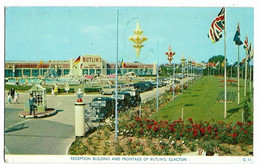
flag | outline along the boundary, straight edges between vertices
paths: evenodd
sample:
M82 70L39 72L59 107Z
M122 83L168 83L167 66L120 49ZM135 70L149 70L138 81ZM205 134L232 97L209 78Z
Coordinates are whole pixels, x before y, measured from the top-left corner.
M43 61L42 59L37 66L36 68L38 68L42 67Z
M124 61L123 60L122 58L121 67L124 68L125 68L126 65Z
M220 61L219 61L214 65L217 66L220 64Z
M246 36L244 43L244 44L243 48L247 50L245 51L248 51L248 37Z
M73 64L73 69L80 61L80 55L75 61Z
M218 15L213 21L210 27L209 33L208 36L211 40L213 44L219 40L222 36L222 30L225 29L225 8L223 7Z
M224 67L225 63L224 60L221 65L221 67Z
M239 22L237 26L237 31L236 32L233 40L235 43L235 44L239 46L243 44L243 43L240 39L240 33Z

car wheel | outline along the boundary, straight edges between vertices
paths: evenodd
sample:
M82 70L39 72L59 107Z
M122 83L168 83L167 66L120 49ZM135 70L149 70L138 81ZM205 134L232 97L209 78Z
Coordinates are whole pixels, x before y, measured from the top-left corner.
M101 93L103 96L105 94L103 90Z

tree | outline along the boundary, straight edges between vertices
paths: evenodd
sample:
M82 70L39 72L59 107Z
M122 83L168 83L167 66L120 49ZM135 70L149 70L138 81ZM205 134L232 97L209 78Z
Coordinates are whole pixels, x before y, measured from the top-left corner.
M214 56L209 59L208 62L212 62L217 63L219 61L220 61L220 65L224 60L224 56L222 55L217 55L219 56ZM227 62L227 59L226 60Z

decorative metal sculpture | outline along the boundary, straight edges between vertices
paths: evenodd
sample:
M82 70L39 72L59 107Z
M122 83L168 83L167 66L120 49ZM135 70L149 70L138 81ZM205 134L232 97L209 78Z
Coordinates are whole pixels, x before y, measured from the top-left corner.
M137 59L138 58L139 58L140 53L141 49L144 45L142 45L142 42L146 41L147 39L146 37L142 35L143 32L140 27L139 21L138 20L136 28L133 32L135 35L129 37L129 41L130 40L135 43L133 46L136 50Z
M170 65L172 60L173 60L173 57L175 54L176 53L171 51L171 46L169 45L168 53L167 51L165 54L165 55L169 56L167 58L169 62Z

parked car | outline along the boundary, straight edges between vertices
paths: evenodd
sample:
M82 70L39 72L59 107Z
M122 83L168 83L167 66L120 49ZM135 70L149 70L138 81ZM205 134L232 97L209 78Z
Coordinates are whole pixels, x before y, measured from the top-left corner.
M146 91L146 87L144 83L140 82L139 83L135 83L134 86L134 88L138 90L138 91L142 93Z
M118 92L117 97L118 105L117 109L119 110L117 111L121 111L123 112L127 110L131 105L130 100L130 93L126 92ZM113 94L112 97L113 98L115 99L115 94Z
M100 93L104 95L105 94L110 94L110 95L114 93L115 93L116 89L116 86L112 85L107 85L109 86L105 86L101 89ZM118 91L120 91L120 86L118 86Z
M141 99L140 92L138 90L134 89L125 89L124 92L126 92L130 93L130 102L131 106L135 107L139 105L141 103Z
M145 81L144 84L146 88L146 91L153 90L153 86L152 82L148 81Z
M113 98L107 97L97 97L93 99L90 106L90 109L87 110L86 115L88 118L89 116L91 120L99 120L103 121L108 117L115 114L115 100Z

